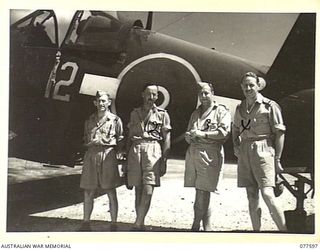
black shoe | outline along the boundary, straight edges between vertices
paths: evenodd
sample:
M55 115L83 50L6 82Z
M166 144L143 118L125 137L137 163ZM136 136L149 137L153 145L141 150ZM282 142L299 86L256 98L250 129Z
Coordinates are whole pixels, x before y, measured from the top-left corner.
M77 230L80 232L91 232L92 230L90 224L90 222L84 222L80 225L82 226Z
M199 232L200 230L200 226L194 225L192 225L191 231L194 232Z

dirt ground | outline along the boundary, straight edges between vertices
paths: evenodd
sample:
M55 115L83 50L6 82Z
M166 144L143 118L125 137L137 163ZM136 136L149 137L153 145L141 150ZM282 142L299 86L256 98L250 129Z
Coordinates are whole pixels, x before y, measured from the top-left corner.
M82 167L69 168L61 166L48 166L38 163L30 162L13 158L9 158L8 178L9 184L7 201L8 205L7 210L7 232L70 232L77 231L81 222L83 211L82 192L79 188L79 178ZM161 181L161 186L155 189L150 209L146 219L147 231L188 231L191 227L193 216L193 207L195 192L193 188L183 188L183 181L184 161L171 159L168 163L168 171ZM225 164L217 193L212 193L211 200L213 211L212 227L215 232L248 232L252 230L248 213L246 193L244 189L236 187L236 164ZM121 186L117 190L119 204L118 225L118 231L130 231L135 218L134 203L134 190L127 190L125 186ZM109 204L107 195L100 192L96 196L92 218L92 226L94 231L110 231L108 208ZM312 233L314 229L314 201L309 193L304 205L307 212L307 226L304 233ZM285 189L282 195L275 199L283 210L294 210L296 205L296 199ZM276 232L276 227L271 218L267 208L261 198L262 214L262 232Z

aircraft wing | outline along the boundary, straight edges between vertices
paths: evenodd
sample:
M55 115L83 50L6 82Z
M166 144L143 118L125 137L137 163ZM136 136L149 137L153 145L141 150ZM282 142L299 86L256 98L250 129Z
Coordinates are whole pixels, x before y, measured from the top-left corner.
M304 13L299 15L294 25L275 60L266 76L268 85L262 93L279 103L282 109L283 118L286 126L286 135L284 151L281 158L284 171L280 176L284 185L297 199L296 210L285 212L287 224L291 231L301 232L305 229L306 213L304 210L304 200L312 190L312 198L314 194L314 102L315 76L315 33L316 13ZM294 182L290 181L292 178L296 178Z
M315 29L316 15L313 13L304 13L299 15L295 23L281 49L269 71L267 74L267 79L270 87L266 88L266 92L278 100L281 98L305 89L313 89L315 85ZM277 89L277 91L273 90Z
M283 159L286 167L307 167L309 172L313 172L314 160L314 99L315 77L315 27L316 15L312 13L300 14L282 47L267 75L267 79L268 85L262 93L278 102L282 109L283 117L287 127L285 147L283 155Z

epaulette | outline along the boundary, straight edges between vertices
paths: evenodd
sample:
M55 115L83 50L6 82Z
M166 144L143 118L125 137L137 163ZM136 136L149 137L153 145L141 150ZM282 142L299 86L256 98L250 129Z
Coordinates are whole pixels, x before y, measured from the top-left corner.
M275 102L265 97L263 97L262 102L262 103L266 104L270 106L274 104Z
M120 118L115 114L111 113L110 114L111 118L112 118L116 121Z
M154 107L158 110L156 111L165 112L166 112L166 110L162 108L158 107Z

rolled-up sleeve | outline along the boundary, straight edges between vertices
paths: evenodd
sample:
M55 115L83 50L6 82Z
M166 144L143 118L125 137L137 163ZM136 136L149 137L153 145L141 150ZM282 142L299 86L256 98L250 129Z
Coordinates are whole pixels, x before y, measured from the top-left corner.
M122 122L120 118L119 117L116 121L116 124L115 129L117 141L121 141L124 138L123 133L123 126Z
M168 131L172 129L171 125L170 120L169 114L166 112L164 112L163 121L162 130L164 131Z
M131 129L133 122L134 117L134 113L132 112L134 112L133 110L130 114L130 119L128 125L127 123L127 128L130 129Z
M90 119L88 120L86 120L84 126L84 133L83 140L84 144L87 144L93 140L93 137L92 132L89 127L90 127Z
M240 143L239 137L240 133L240 125L241 121L240 112L240 106L238 105L235 112L234 116L234 120L232 126L232 133L233 143L234 147L238 147Z
M281 109L279 105L277 103L273 102L271 106L270 121L272 132L275 133L279 131L285 132L286 128L286 127L284 124L283 118L281 113Z
M219 122L217 130L218 130L226 137L230 133L231 129L231 115L229 111L227 110L222 110L220 114L220 122Z
M240 106L239 104L236 108L236 112L235 110L233 125L231 126L233 126L233 130L239 130L241 121L240 114Z

